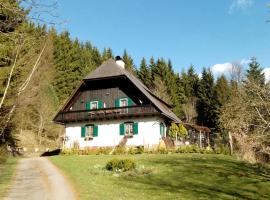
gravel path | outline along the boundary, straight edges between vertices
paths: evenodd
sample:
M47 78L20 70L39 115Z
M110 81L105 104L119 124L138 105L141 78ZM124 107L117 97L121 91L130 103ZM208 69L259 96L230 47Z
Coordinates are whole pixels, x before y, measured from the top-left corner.
M59 171L50 161L45 158L41 157L34 158L27 158L21 159L17 169L16 175L11 188L8 195L4 200L63 200L72 200L77 199L73 190Z

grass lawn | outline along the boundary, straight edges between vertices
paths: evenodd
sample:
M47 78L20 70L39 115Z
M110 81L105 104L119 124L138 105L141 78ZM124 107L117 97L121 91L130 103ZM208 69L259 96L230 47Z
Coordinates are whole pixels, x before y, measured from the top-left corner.
M6 162L0 163L0 199L2 199L5 195L11 183L13 175L14 175L15 170L18 159L19 158L8 158Z
M100 200L105 199L107 200L112 199L118 200L123 199L145 199L149 200L158 199L246 199L270 199L270 177L269 170L259 168L235 159L231 157L222 155L184 154L172 154L166 155L144 154L142 155L124 155L126 156L104 155L74 156L59 156L51 157L52 162L58 166L69 178L73 184L81 199L96 199ZM107 161L113 158L130 158L136 161L138 170L151 172L150 174L123 172L119 174L114 172L109 172L103 169Z

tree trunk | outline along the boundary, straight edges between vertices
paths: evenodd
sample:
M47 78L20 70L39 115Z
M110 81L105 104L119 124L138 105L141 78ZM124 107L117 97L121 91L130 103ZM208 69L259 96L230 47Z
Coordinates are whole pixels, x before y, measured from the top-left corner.
M233 153L233 142L230 130L228 133L229 139L230 151L230 155L234 154Z
M202 148L202 143L201 130L199 133L199 147Z

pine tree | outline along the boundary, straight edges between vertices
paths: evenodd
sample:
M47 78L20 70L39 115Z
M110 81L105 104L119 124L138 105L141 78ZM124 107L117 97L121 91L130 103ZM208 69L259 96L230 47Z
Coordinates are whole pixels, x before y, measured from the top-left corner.
M219 105L219 107L223 106L228 100L230 95L230 88L227 80L225 76L224 75L220 75L222 76L218 77L215 87L215 96L217 101Z
M171 97L171 105L173 106L173 110L174 112L177 116L181 116L182 111L182 107L181 105L185 99L184 90L181 84L180 83L179 75L174 72L172 64L170 60L169 59L168 63L169 64L165 63L163 71L165 82L167 86L168 93Z
M212 73L209 69L205 69L204 67L202 74L202 78L199 83L198 94L197 111L198 115L197 120L200 125L202 125L206 126L210 128L214 128L214 129L218 128L218 121L217 102L214 93L214 78Z
M263 72L262 71L263 69L261 68L259 63L258 63L256 58L254 57L252 57L251 60L250 64L249 62L249 67L247 71L247 79L249 82L257 84L261 86L264 85L265 81L265 77Z
M138 73L137 71L138 77L147 87L149 87L151 86L151 74L150 70L147 65L146 60L144 57L141 61L140 67Z
M183 113L185 117L185 120L190 123L190 122L194 122L197 116L196 106L197 104L197 96L198 90L199 78L197 74L195 72L193 65L191 65L188 69L188 71L187 72L183 71L181 74L181 78L180 83L182 85L185 96L184 102L182 106Z
M152 75L153 78L158 77L162 79L163 80L165 80L166 76L168 72L168 68L167 64L163 58L158 58L158 59L155 64L156 65L153 65L151 69Z
M125 62L125 69L132 73L136 72L135 71L135 66L133 60L129 54L127 53L126 49L125 49L122 57L124 62Z
M109 59L114 57L112 52L111 48L104 48L102 55L102 60L103 62L108 60Z

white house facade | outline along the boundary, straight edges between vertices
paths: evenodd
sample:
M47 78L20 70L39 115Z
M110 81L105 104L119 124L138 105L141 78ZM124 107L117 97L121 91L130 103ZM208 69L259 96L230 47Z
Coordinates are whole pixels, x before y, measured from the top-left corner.
M160 140L164 137L166 132L166 128L164 122L161 118L153 117L147 118L140 118L132 120L124 120L97 121L91 124L83 123L73 123L66 125L65 132L66 130L66 137L65 148L72 148L78 146L81 148L94 147L111 147L118 146L125 137L127 138L125 145L128 146L142 146L151 148L159 144Z
M167 126L172 122L180 122L176 115L169 109L169 105L164 102L153 94L150 90L131 74L124 69L122 61L119 65L119 60L110 59L87 76L81 83L55 117L54 121L65 126L65 140L64 147L69 148L78 147L82 149L94 147L138 146L151 147L158 145L161 139L166 137Z

